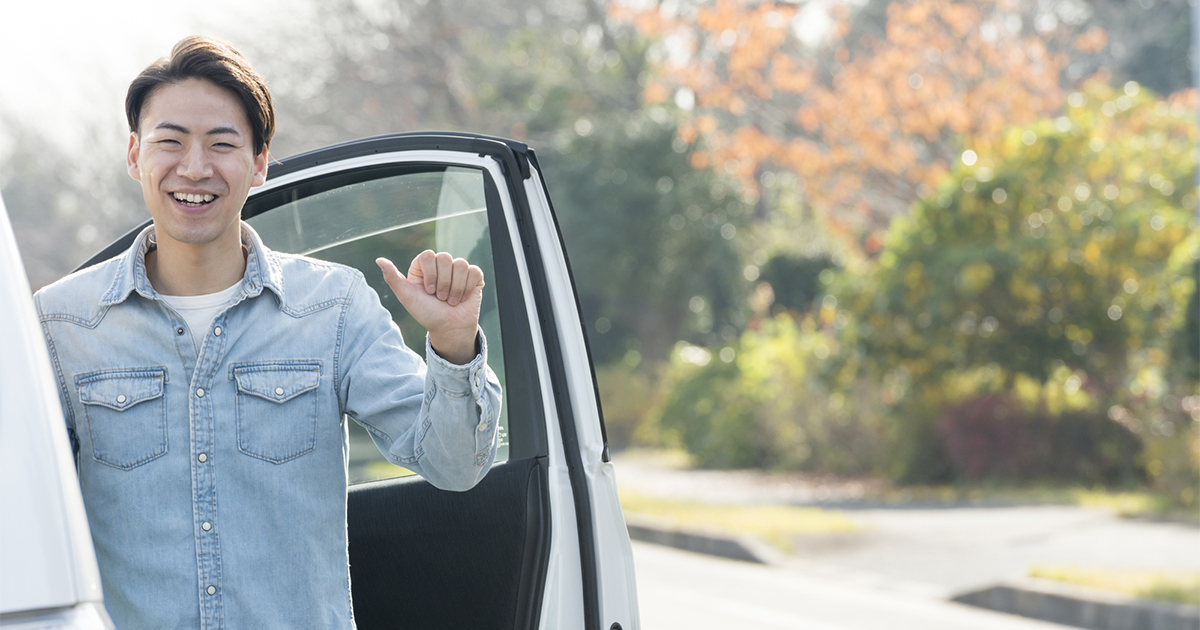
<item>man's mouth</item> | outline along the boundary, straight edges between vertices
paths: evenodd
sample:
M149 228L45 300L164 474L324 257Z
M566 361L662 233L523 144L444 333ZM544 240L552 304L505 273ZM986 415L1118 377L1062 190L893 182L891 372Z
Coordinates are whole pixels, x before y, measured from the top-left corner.
M175 192L177 193L172 193L173 198L183 206L197 208L213 201L217 196L210 194L192 194Z

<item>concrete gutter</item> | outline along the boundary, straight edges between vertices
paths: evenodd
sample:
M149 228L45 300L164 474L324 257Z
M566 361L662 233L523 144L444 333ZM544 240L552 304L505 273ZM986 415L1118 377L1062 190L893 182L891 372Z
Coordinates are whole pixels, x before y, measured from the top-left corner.
M746 535L736 536L714 530L702 531L682 529L666 520L626 513L625 517L629 534L631 539L734 560L763 564L780 564L783 554L756 537Z
M1030 579L995 586L962 594L951 598L955 601L997 611L1084 628L1100 630L1200 630L1200 607L1142 600L1116 593L1045 580Z

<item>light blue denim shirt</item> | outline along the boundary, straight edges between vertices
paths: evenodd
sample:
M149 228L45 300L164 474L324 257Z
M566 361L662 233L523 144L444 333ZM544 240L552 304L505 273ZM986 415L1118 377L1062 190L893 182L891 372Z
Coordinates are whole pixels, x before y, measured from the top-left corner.
M365 427L388 460L417 472L439 488L467 490L485 475L496 453L501 387L486 363L486 342L480 332L478 357L465 366L450 365L426 346L429 367L404 344L399 330L361 273L349 267L270 251L248 225L241 225L248 256L241 291L213 321L197 352L183 318L164 303L147 279L143 257L152 245L153 227L147 228L125 254L70 276L37 292L35 300L55 367L101 573L106 606L118 628L284 629L353 627L346 536L347 416Z

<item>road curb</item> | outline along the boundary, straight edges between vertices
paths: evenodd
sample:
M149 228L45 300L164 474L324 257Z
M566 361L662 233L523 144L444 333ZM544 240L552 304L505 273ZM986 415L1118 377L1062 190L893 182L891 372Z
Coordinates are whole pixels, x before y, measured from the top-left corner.
M954 601L1002 612L1078 627L1099 630L1200 630L1200 607L1142 600L1115 593L1044 580L1030 579L976 590L953 597Z
M783 555L764 542L752 536L734 536L714 531L683 530L666 521L628 514L625 516L630 539L728 559L768 565L780 564Z

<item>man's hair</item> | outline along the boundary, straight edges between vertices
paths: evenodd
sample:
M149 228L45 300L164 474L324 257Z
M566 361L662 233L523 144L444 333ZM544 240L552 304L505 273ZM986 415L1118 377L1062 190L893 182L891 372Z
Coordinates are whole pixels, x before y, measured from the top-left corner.
M137 133L144 104L154 91L163 86L182 82L189 79L205 80L234 93L242 103L252 131L254 150L256 155L269 148L275 126L275 114L270 94L265 82L240 53L226 42L210 37L192 36L177 42L168 57L160 59L141 72L130 84L126 99L126 113L131 132Z

